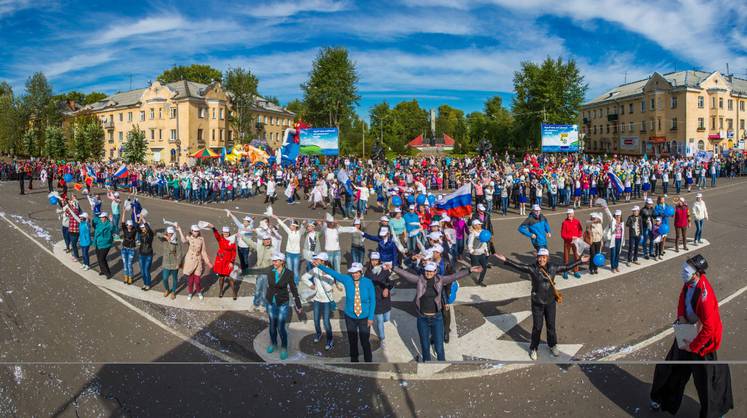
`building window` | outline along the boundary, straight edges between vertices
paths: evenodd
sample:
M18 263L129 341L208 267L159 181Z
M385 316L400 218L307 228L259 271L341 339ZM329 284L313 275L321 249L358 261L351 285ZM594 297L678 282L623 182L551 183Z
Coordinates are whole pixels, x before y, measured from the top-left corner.
M655 100L656 99L652 98L650 100L650 110L654 111L655 109Z
M679 99L675 96L672 96L671 99L671 108L673 109L677 108L678 100Z
M177 139L177 133L176 129L171 129L170 132L170 140L172 140L172 141Z
M151 140L155 140L155 129L152 129L151 127L150 132L150 138Z
M641 111L642 113L646 111L646 104L645 100L642 100L641 103Z
M698 104L698 108L704 108L704 96L698 96L697 102Z
M153 108L151 108L150 111L150 120L153 120L155 117L155 112Z
M177 108L175 107L170 109L170 117L171 119L175 119L177 115Z
M158 117L159 121L161 119L163 119L162 116L162 110L160 107L158 110Z
M145 111L140 111L140 121L145 121Z
M729 118L728 120L727 118L727 130L731 131L732 129L733 131L733 119Z
M629 122L629 131L632 132L634 131L634 122L630 121L632 122Z
M657 110L662 110L663 108L663 98L661 97L660 96L657 100Z
M224 110L225 109L221 108L219 110L219 119L222 120L224 119Z
M715 130L716 128L716 119L717 118L713 117L711 119L711 130Z
M113 131L110 131L109 134L109 141L112 142L114 141L114 135Z
M160 142L162 139L162 129L160 129L158 130L159 134L159 138L158 138Z
M606 126L606 133L608 133L609 135L610 131L610 126L608 123Z
M215 129L212 129L211 132L211 140L213 140L214 142L215 138Z
M714 97L716 96L712 97L712 102L711 107L715 109L716 107L716 97Z
M205 108L200 108L199 111L198 117L200 118L204 118L206 117L207 109Z
M198 129L197 132L197 141L203 141L203 129Z
M719 130L722 130L723 128L724 123L723 125L724 118L723 120L723 118L719 118Z
M705 148L705 144L703 140L699 140L697 146L698 150L699 150L703 151Z
M119 113L119 121L122 122L123 120L123 113Z
M733 100L731 99L729 99L727 103L727 109L730 111L734 110L733 109Z
M623 115L625 114L625 107L623 104L620 109L622 111L620 112L622 116Z
M597 132L597 128L595 124L593 127L593 134L596 134Z
M257 117L257 123L261 123L262 121L262 117L263 116L259 115Z
M704 122L704 118L700 117L702 118L698 118L698 129L703 130L705 129Z
M233 131L229 129L227 132L227 140L229 143L232 139L232 133Z
M128 112L128 122L132 122L133 118L132 116L132 112Z
M671 130L677 130L677 118L672 118L671 123Z
M124 132L120 131L119 130L118 135L119 142L122 142L123 140L123 133Z
M744 110L745 112L745 103L744 101L740 101L739 104L739 110L743 112Z
M719 100L719 108L722 109L723 109L723 98L720 97L718 100Z
M661 127L661 118L657 118L657 129L659 132L662 128Z
M264 116L264 123L267 124L268 122L268 117L266 116Z
M740 129L744 130L745 128L745 121L744 119L740 119Z
M219 140L222 141L223 141L224 137L223 139L224 134L223 136L224 129L221 128L219 131Z

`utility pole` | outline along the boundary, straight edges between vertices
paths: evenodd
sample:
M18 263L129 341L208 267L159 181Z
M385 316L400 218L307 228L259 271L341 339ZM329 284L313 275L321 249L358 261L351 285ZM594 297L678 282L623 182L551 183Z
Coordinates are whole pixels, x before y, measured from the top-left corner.
M362 128L362 156L365 157L365 127L365 123L361 118Z

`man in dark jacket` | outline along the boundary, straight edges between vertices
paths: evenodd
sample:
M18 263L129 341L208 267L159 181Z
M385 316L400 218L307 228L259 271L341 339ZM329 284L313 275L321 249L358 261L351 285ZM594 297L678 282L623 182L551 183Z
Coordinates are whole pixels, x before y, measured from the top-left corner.
M627 228L628 236L627 263L628 267L632 261L634 264L638 264L638 255L640 239L644 229L642 218L640 215L640 209L637 205L632 208L632 214L626 219L625 226Z
M640 214L643 228L642 235L643 239L642 240L643 254L645 259L649 259L649 256L654 256L653 247L653 234L654 212L653 200L651 198L647 198L645 206L641 209Z
M533 326L529 351L530 358L536 361L538 357L537 350L544 321L547 323L547 342L553 356L559 356L559 351L557 347L557 339L555 326L556 306L556 294L554 278L556 274L569 271L583 263L588 262L590 256L584 256L579 260L567 265L556 265L549 262L549 251L545 248L540 248L537 253L537 262L530 265L516 262L508 259L502 254L496 252L495 257L506 264L522 272L528 273L532 282L531 299L531 310L533 318Z

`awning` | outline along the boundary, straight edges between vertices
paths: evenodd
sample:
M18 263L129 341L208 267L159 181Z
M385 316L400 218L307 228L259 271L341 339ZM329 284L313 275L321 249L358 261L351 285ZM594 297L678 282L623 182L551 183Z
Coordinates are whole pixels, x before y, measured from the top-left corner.
M668 142L666 137L656 136L652 136L648 138L651 143L657 143L655 144L664 143Z
M718 140L722 139L720 134L709 134L707 138L710 140Z

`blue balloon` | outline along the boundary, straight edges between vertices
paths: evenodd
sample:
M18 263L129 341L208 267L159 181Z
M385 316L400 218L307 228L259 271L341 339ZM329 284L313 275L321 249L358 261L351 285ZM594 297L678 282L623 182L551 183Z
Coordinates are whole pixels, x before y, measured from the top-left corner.
M54 206L57 205L58 200L55 196L51 196L50 195L49 200L50 205Z
M416 201L418 205L424 205L426 201L426 196L422 194L419 194L417 197Z
M675 214L675 208L672 206L666 206L665 211L665 215L669 217L674 216Z
M605 264L606 260L605 256L601 253L597 253L593 258L593 263L597 266L602 266Z
M485 229L484 229L480 232L479 236L479 240L483 243L486 243L490 241L492 237L492 233L489 231Z
M427 198L431 206L435 205L436 199L436 197L434 195L430 194Z
M63 176L65 182L68 183L69 183L73 182L73 178L72 174L68 173Z
M668 224L667 223L663 223L659 228L659 232L661 235L665 235L669 233L670 228Z
M412 195L408 195L407 198L407 202L410 204L414 204L415 200L413 196Z
M394 205L396 207L400 207L402 204L402 199L398 196L393 196L391 200L393 206Z

